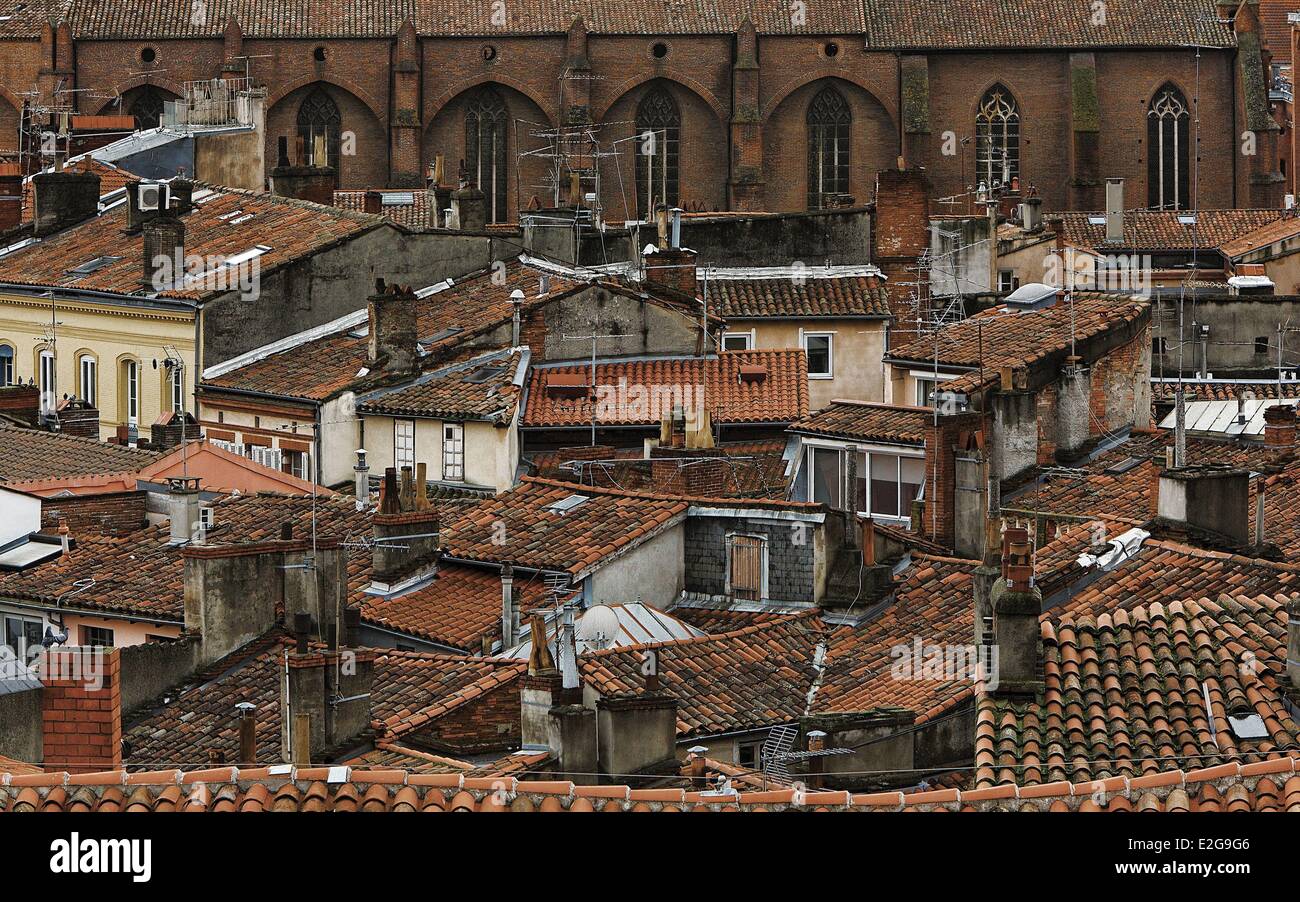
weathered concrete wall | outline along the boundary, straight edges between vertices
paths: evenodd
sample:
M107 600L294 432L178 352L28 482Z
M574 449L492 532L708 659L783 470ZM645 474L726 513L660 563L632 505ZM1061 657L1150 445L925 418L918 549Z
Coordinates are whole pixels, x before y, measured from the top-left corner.
M1208 369L1218 378L1237 372L1255 372L1277 367L1277 329L1279 324L1294 323L1300 316L1300 296L1229 296L1197 297L1194 310L1190 304L1185 308L1184 334L1186 341L1182 350L1183 368L1186 374L1202 369L1202 344L1197 340L1192 321L1209 326L1208 342L1204 346L1204 359ZM1164 338L1165 354L1152 359L1153 374L1176 375L1178 364L1178 317L1168 315L1168 311L1177 309L1177 299L1163 298L1161 304L1167 315L1152 324L1152 338ZM1262 340L1259 350L1255 349L1257 340ZM1284 354L1288 366L1292 359Z
M40 762L44 757L43 741L42 689L37 688L0 694L0 755L24 762Z
M957 456L955 461L954 532L955 549L960 556L973 559L979 558L983 550L984 524L987 507L987 482L985 474L985 464L981 456Z
M669 696L646 695L627 698L600 699L597 704L599 770L604 774L619 775L633 774L675 757L676 739L676 700Z
M930 235L931 250L935 260L930 272L930 290L936 296L987 292L996 287L991 271L992 251L990 244L990 220L986 217L945 218L934 221Z
M974 705L968 703L961 709L922 724L912 735L914 742L914 767L921 769L942 767L972 761L974 754L976 715Z
M871 214L869 209L859 207L850 209L767 215L756 215L752 218L688 219L682 222L682 245L697 251L699 262L730 266L761 266L786 265L799 261L809 265L869 263L871 259Z
M199 631L202 637L198 666L214 661L259 636L276 622L275 606L284 596L283 555L272 553L232 555L227 552L223 556L185 557L185 620L187 629Z
M593 575L590 603L601 604L622 604L637 600L656 608L666 608L680 595L684 586L684 524L679 523L647 542L642 544L608 564Z
M198 668L201 643L197 637L186 637L174 642L150 642L121 648L120 671L122 714L126 715L156 697L169 688L179 684Z
M260 346L364 308L378 278L419 288L489 268L494 261L518 256L517 239L512 243L483 234L444 232L407 234L388 224L271 273L261 274L259 295L247 301L234 291L208 303L203 313L203 359L200 367L206 368Z
M1037 464L1038 444L1038 414L1034 394L1026 392L1000 392L993 395L991 403L993 411L993 440L995 447L995 462L999 479L1006 480Z
M800 731L805 735L819 729L827 734L824 740L825 748L853 748L852 754L826 756L820 760L820 770L828 775L823 779L828 786L854 788L871 786L886 781L884 776L891 771L910 771L914 765L913 735L909 732L915 719L915 713L903 709L892 708L855 713L816 715L802 718ZM862 776L863 772L872 772L875 776Z
M540 348L534 345L535 360L588 360L591 355L591 341L569 336L598 335L623 336L619 338L606 338L599 341L597 351L602 358L648 354L694 354L697 346L698 321L681 313L596 287L560 299L544 308L545 339Z

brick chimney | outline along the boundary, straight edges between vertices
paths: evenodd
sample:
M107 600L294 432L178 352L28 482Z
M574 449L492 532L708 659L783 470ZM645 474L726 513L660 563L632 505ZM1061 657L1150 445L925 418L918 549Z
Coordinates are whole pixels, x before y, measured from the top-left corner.
M50 648L41 653L43 740L43 767L51 772L87 773L120 769L122 765L120 659L118 650L84 646Z
M989 691L999 696L1033 695L1041 688L1042 646L1040 628L1042 605L1041 591L1032 582L1033 570L1028 531L1022 527L1010 527L1003 532L1001 580L995 585L992 595L993 636L997 657Z
M22 176L18 164L0 164L0 235L21 225L22 201Z
M61 401L56 408L60 429L63 434L99 440L100 436L100 413L94 406L84 399L70 398Z
M597 775L596 711L583 705L581 686L565 689L564 679L549 649L545 625L540 615L535 615L530 622L532 645L527 674L522 678L520 691L521 713L521 742L524 748L536 750L548 749L559 762L558 778L581 784L593 784L599 782Z
M440 553L440 526L437 510L429 508L407 511L387 512L382 508L373 516L372 585L377 591L386 592L399 583L417 575L425 576L436 572ZM395 484L395 471L390 467L385 476L385 500L391 497L389 487Z
M309 165L305 162L302 146L297 147L297 163L291 163L288 152L288 138L282 135L278 139L278 157L276 166L271 172L271 192L277 196L294 198L325 205L332 205L337 173L333 167Z
M367 190L363 196L363 211L368 214L375 215L382 215L383 211L383 193L376 190Z
M695 298L697 290L697 253L689 248L648 248L643 256L646 284L664 287Z
M929 203L930 186L923 169L883 169L877 175L873 221L873 260L914 260L927 250L930 242Z
M158 292L171 290L180 286L183 282L185 274L185 252L186 228L183 222L169 212L148 220L143 225L143 256L142 285Z
M385 373L414 373L418 367L419 354L417 344L417 297L410 289L396 285L386 286L381 278L376 283L376 292L368 300L369 327L368 364L371 368L381 365Z
M1250 481L1248 471L1221 465L1199 465L1167 470L1161 472L1158 493L1158 517L1173 523L1222 535L1236 545L1247 546L1252 540L1250 525Z
M1268 407L1264 410L1264 441L1267 446L1292 448L1296 443L1297 427L1296 408L1292 405L1283 403Z
M84 221L97 215L100 195L100 177L92 172L64 171L38 173L32 177L34 200L34 233L36 237L43 237Z
M262 635L276 624L285 601L285 553L300 552L309 546L305 541L268 541L254 544L224 545L190 544L182 549L185 630L201 637L200 654L195 666L201 667L224 656Z
M295 648L287 657L285 678L282 684L281 720L281 747L283 761L301 765L320 762L368 728L371 720L371 697L375 652L350 649L310 647L310 615L300 611L294 618Z

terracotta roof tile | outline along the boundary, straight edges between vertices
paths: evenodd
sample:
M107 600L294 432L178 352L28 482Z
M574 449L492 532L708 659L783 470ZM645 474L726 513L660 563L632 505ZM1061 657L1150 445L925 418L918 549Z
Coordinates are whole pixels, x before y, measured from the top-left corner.
M837 277L825 274L815 268L809 268L807 275L764 278L713 277L707 280L710 307L729 319L805 317L890 317L888 293L883 280L877 276L857 275Z
M23 483L59 477L102 475L135 472L163 456L158 452L142 450L70 435L0 425L0 483Z
M1107 244L1106 239L1105 214L1080 212L1063 214L1064 237L1067 244L1085 248L1120 247L1124 249L1155 252L1199 248L1216 249L1269 225L1283 217L1282 211L1269 209L1223 209L1197 211L1195 225L1179 221L1193 214L1186 211L1161 211L1135 210L1124 213L1124 240L1117 244Z
M710 358L656 358L614 363L597 363L594 391L590 385L590 367L580 365L534 368L530 375L527 404L520 424L525 427L590 426L594 414L599 425L657 425L676 405L709 411L713 424L762 423L788 423L807 414L808 404L806 356L798 348L723 352ZM588 390L584 397L558 396L547 389L559 377L576 377ZM762 378L751 381L742 378L741 367L765 367Z
M923 445L927 431L933 422L934 409L842 400L834 400L826 407L792 424L789 431L860 441Z
M421 231L436 227L436 223L431 216L432 210L429 193L422 189L380 189L379 193L384 196L386 202L381 204L380 215L389 220L408 229ZM363 190L335 190L333 199L335 207L355 212L365 212L365 200L367 192ZM409 195L410 203L405 202Z

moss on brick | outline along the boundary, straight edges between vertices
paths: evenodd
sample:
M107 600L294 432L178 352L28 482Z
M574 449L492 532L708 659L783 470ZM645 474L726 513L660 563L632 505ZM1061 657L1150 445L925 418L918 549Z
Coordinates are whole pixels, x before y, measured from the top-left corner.
M901 87L902 93L904 127L907 133L930 133L929 108L929 88L928 67L923 60L919 62L910 61L903 66Z
M1073 65L1071 71L1072 113L1073 129L1077 132L1098 132L1100 128L1099 100L1097 95L1096 72L1094 67L1083 65Z

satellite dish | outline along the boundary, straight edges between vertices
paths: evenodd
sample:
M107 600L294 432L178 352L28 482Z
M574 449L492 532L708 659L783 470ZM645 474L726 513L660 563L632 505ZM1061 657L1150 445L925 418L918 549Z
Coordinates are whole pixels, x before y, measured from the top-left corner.
M609 648L619 630L619 621L616 613L609 606L597 605L584 612L577 626L577 634L588 650Z

